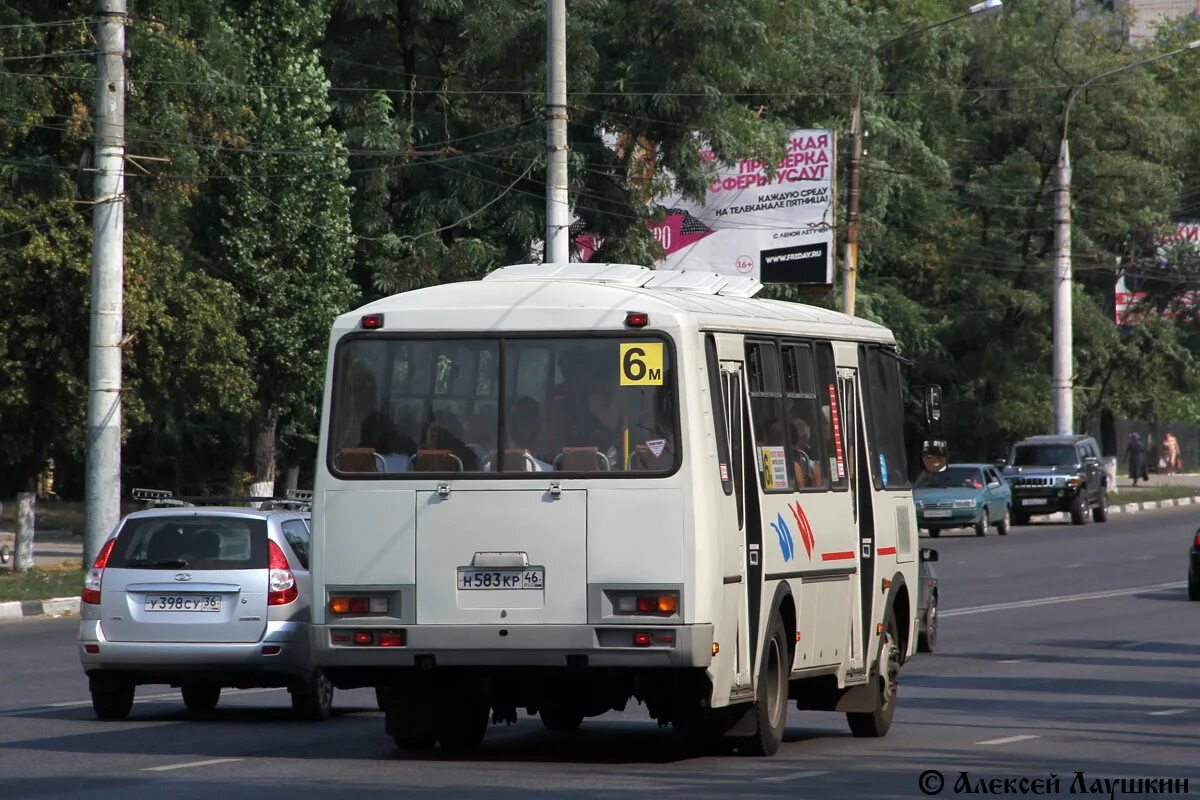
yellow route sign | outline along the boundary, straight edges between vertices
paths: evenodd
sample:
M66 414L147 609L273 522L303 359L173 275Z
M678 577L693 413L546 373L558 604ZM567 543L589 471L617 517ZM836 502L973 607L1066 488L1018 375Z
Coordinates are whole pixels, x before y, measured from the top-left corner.
M663 342L620 344L620 386L660 386L664 384L663 367Z

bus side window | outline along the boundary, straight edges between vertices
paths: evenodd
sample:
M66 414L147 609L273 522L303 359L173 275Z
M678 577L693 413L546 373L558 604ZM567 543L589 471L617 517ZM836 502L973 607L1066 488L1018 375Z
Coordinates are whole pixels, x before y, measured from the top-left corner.
M867 413L872 480L876 489L901 489L910 487L907 472L908 467L903 435L904 423L899 361L892 353L883 351L877 346L860 346L860 361L864 374L864 407Z
M742 387L740 374L721 371L722 385L730 422L730 453L732 477L737 507L739 531L744 528L744 473Z
M794 483L788 455L782 404L783 398L778 353L774 344L767 342L747 342L748 382L754 433L755 459L764 491L789 491Z
M812 348L806 344L787 344L782 349L784 384L784 407L789 443L789 455L796 486L798 490L827 488L829 475L823 455L820 414L818 401L819 397L814 377Z
M821 439L826 471L834 490L845 490L848 486L844 444L835 439L835 418L840 423L844 415L838 405L839 401L836 370L832 347L828 342L818 342L815 347L815 357L817 400L820 409L818 429L815 433ZM838 470L839 458L839 445L843 445L841 455L842 469Z

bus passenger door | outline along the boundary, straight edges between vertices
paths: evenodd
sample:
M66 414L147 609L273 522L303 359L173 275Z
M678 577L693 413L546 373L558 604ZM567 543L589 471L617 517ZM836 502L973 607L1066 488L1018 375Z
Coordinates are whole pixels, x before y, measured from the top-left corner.
M736 582L742 590L733 594L737 597L737 623L735 691L751 692L752 683L751 668L750 621L751 617L748 602L751 572L757 565L760 586L761 578L761 566L756 548L747 559L745 534L746 526L746 482L744 433L747 427L741 361L721 361L721 388L727 426L730 477L732 481L737 513L736 527L728 527L723 536L723 561L726 582Z
M858 478L866 462L865 445L859 428L862 417L859 404L858 373L856 369L839 367L837 371L838 385L838 433L842 438L846 474L850 494L854 525L857 532L858 546L859 594L853 599L850 627L849 670L860 671L865 669L866 663L864 657L869 639L869 631L872 609L873 558L870 492L869 478L864 485Z

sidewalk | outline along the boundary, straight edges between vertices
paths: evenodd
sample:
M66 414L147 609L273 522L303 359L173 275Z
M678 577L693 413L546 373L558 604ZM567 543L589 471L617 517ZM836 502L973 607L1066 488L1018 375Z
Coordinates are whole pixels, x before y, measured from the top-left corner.
M58 566L67 561L82 566L83 538L64 531L35 532L34 549L34 566ZM14 534L10 531L1 531L0 536L0 546L7 546L10 551L15 551ZM0 570L8 570L12 567L11 563L0 566Z
M1161 474L1151 472L1149 481L1139 481L1139 487L1172 486L1186 486L1195 487L1197 496L1200 496L1200 473L1191 473ZM1117 488L1127 488L1133 485L1127 474L1120 471L1124 466L1118 465Z

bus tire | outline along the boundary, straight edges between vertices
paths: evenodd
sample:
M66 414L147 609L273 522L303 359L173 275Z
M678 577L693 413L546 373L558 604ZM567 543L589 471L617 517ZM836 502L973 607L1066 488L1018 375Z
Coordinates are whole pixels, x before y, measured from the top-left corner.
M552 731L562 732L578 730L582 723L584 716L581 710L563 706L551 706L540 709L539 715L545 728Z
M475 751L483 740L490 718L490 707L482 691L468 684L458 684L451 682L442 690L439 710L434 726L440 746L449 753L463 754Z
M764 643L757 693L753 713L755 717L755 733L742 738L739 744L739 750L743 755L758 756L769 756L776 753L781 743L786 725L788 702L788 681L790 672L789 647L782 620L776 613L772 618L768 635Z
M852 733L855 737L866 738L876 738L885 736L890 728L894 714L901 656L899 646L899 638L894 616L890 614L880 644L877 671L875 682L877 687L874 709L870 712L847 712L847 720Z
M422 687L423 691L416 691L410 686L394 686L383 689L377 697L385 704L385 730L399 749L425 749L433 747L437 740L437 734L435 729L436 709L431 699L431 693L427 687Z

